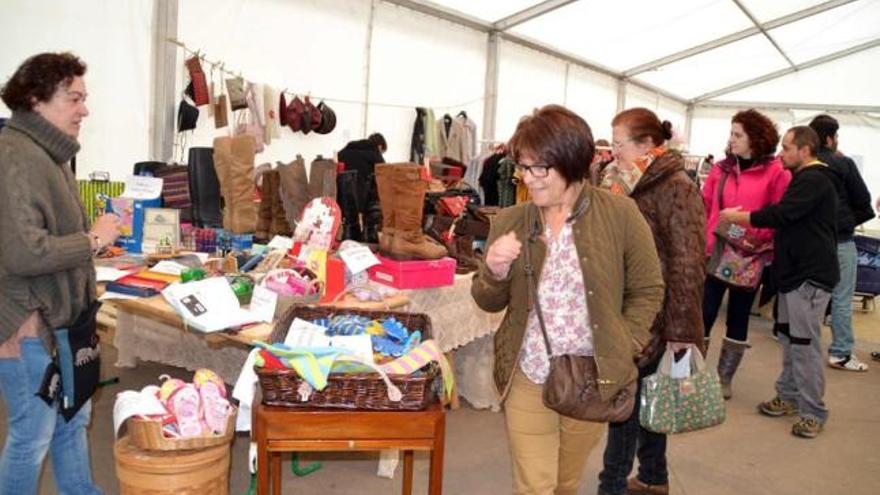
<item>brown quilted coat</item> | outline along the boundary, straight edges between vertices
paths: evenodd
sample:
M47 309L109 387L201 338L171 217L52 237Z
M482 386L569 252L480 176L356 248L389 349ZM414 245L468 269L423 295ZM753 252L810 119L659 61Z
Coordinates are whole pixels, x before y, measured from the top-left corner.
M646 171L631 194L650 227L655 241L665 285L665 292L663 305L651 328L652 338L640 357L638 365L643 366L661 356L667 341L693 343L703 347L703 334L702 305L704 280L705 216L702 198L698 187L684 172L684 160L678 152L670 151L656 159Z
M574 209L573 234L583 276L586 300L589 312L600 394L606 401L638 375L634 359L650 341L650 327L659 309L664 292L660 266L649 227L633 201L587 185L582 191ZM478 306L488 312L507 311L494 337L494 380L502 399L506 397L520 354L530 312L527 281L522 254L512 265L508 277L500 281L492 275L484 261L480 262L472 286L472 294ZM536 270L535 281L540 279L548 247L540 237L530 242L530 232L544 232L537 209L531 201L500 210L492 220L487 246L499 237L513 230L525 249L530 249L532 262Z

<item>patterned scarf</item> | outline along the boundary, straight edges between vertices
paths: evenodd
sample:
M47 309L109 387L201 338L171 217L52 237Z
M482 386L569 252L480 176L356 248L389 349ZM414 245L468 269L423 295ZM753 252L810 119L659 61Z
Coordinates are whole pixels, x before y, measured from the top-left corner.
M667 152L667 146L660 146L652 149L645 155L636 160L630 170L624 170L620 168L616 160L608 165L604 171L604 177L599 187L606 189L615 194L627 196L631 194L649 166L658 158Z

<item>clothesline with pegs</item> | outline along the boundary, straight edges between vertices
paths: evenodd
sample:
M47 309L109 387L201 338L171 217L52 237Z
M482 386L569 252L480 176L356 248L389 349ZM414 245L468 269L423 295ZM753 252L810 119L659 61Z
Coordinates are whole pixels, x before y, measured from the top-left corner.
M290 96L309 96L310 99L331 102L384 107L413 109L425 105L387 103L379 102L347 99L315 95L310 92L293 92L285 88L280 92ZM245 79L241 72L227 68L225 62L219 60L213 61L209 59L198 49L194 51L184 43L174 38L167 38L166 41L178 46L187 54L196 56L204 63L210 65L212 71L217 70L222 74L227 75L234 76ZM429 107L435 110L444 110L460 108L476 103L482 102L485 98L481 97L457 104L445 106L437 106Z

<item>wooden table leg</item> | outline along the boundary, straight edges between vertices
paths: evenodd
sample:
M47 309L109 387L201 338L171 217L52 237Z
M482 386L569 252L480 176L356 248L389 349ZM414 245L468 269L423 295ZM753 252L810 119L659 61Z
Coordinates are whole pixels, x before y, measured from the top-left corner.
M447 405L449 406L451 410L456 410L460 408L460 405L457 388L457 385L453 385L453 388L451 393L451 397ZM445 353L445 355L447 360L454 375L455 368L454 351L449 351Z
M260 439L261 433L258 429L257 432L257 488L257 495L269 495L270 472L269 457L264 438Z
M403 472L402 493L404 495L412 495L413 473L413 467L414 451L410 450L406 450L403 452L404 460Z
M281 452L270 452L270 467L272 483L272 495L281 495Z
M442 491L443 472L445 439L445 415L441 414L437 420L435 428L433 447L430 456L429 485L428 495L441 495Z

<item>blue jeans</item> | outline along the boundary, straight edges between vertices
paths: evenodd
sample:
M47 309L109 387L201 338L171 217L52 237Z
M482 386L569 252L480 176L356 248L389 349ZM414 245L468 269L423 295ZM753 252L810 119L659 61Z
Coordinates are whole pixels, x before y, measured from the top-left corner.
M633 413L626 421L619 423L609 423L607 441L603 459L604 466L599 475L599 492L611 495L621 495L626 493L626 482L634 463L635 456L638 455L639 467L637 478L644 483L651 485L662 485L668 483L668 475L666 453L666 435L652 432L642 427L639 420L640 396L643 378L656 372L660 359L639 370L637 389Z
M840 271L840 280L832 291L831 306L832 342L828 352L830 356L838 358L848 357L852 352L854 344L854 337L852 323L852 300L856 283L858 254L853 240L837 243L837 255Z
M0 460L0 495L28 495L38 493L39 476L47 451L51 453L55 482L60 494L81 495L102 493L92 480L86 429L91 416L91 401L87 402L68 423L59 413L57 406L51 407L36 395L50 358L41 340L37 338L26 338L21 341L21 356L17 359L0 359L0 390L6 406L8 422L6 442Z

